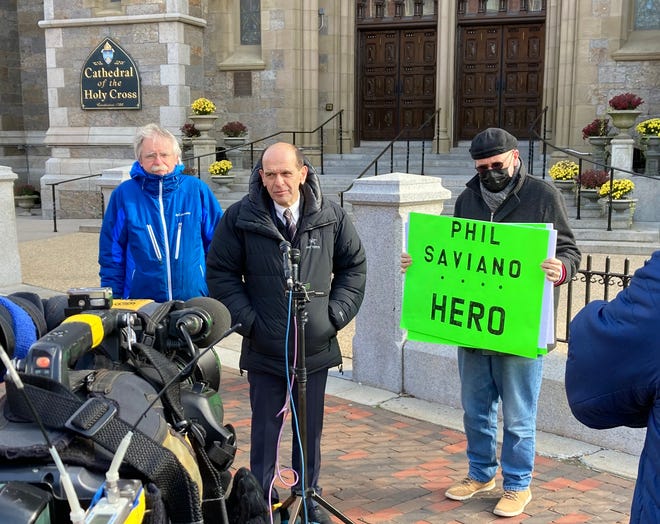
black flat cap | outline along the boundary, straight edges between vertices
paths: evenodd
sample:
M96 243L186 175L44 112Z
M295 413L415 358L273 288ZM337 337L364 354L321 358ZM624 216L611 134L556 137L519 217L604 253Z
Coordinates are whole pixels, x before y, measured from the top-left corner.
M471 143L469 152L474 160L487 158L504 153L517 148L518 144L518 139L503 129L497 128L488 128L475 136Z

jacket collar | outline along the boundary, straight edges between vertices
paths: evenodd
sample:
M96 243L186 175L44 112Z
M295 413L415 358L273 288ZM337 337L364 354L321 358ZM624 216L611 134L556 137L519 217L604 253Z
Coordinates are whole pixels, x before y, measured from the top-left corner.
M180 186L182 176L187 176L182 174L182 172L185 166L182 164L177 164L172 172L164 175L155 175L146 172L137 160L131 166L130 177L137 182L143 190L150 194L159 195L160 185L162 182L162 188L164 194L175 190Z

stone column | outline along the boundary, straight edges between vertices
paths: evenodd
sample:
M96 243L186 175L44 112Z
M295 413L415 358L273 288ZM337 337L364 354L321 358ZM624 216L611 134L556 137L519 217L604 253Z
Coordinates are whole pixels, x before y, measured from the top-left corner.
M100 178L96 181L98 189L102 192L103 198L103 214L105 214L110 198L112 191L120 184L124 181L130 179L130 171L133 164L125 166L104 170Z
M194 157L200 157L198 163L196 158L195 161L194 169L199 168L199 178L204 181L211 187L213 187L208 169L210 165L216 159L215 155L217 147L217 143L215 139L209 137L207 138L197 138L193 139L193 153Z
M450 198L451 192L444 188L439 178L399 173L390 173L356 180L352 189L345 194L345 199L351 203L356 226L366 250L368 264L367 277L367 287L364 301L356 320L356 330L353 342L353 380L397 392L403 391L404 356L402 351L407 333L399 327L400 321L403 287L403 277L400 271L400 254L405 250L406 242L405 236L408 213L412 211L433 214L441 214L445 200Z
M610 143L611 151L611 165L615 168L620 168L628 171L632 171L634 140L629 136L624 134L613 137ZM614 176L620 178L630 178L630 174L621 171L615 170Z
M434 126L433 153L448 153L452 148L450 132L452 125L456 79L454 59L451 53L438 53L438 59L436 75L436 107L441 109L439 116L439 125ZM453 2L438 2L438 17L442 24L438 26L437 39L437 49L452 49L456 38L456 18Z
M14 204L13 193L14 181L19 177L8 166L0 166L0 236L3 240L3 247L0 251L0 286L4 287L16 285L22 283L22 277L20 259L18 248L15 207Z

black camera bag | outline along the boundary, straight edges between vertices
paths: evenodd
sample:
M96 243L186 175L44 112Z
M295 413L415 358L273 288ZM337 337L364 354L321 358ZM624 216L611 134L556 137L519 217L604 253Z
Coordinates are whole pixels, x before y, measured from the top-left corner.
M142 414L147 412L135 430L120 473L128 478L140 478L146 484L156 486L149 492L160 492L169 520L174 523L203 523L201 488L201 477L196 461L196 453L176 432L172 431L162 415L160 403L147 410L147 406L157 393L145 380L130 372L105 370L87 371L94 379L87 398L82 398L59 382L33 375L21 375L27 393L49 435L49 439L58 450L65 464L78 465L101 473L105 472L120 442ZM7 381L5 397L0 396L0 456L6 465L19 465L52 460L47 445L22 394L11 381Z

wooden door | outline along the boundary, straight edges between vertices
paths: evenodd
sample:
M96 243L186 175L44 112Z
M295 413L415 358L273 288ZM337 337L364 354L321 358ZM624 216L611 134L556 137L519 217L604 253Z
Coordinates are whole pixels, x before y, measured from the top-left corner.
M360 140L391 140L403 129L410 130L403 138L420 139L433 138L433 125L418 131L419 126L435 111L436 29L413 29L409 30L389 29L390 30L364 31L360 33L359 69L359 98L358 102L359 132Z
M491 126L504 128L522 140L529 137L529 126L542 110L543 65L545 36L543 23L509 25L469 26L459 27L457 75L457 140L470 140L480 131Z

